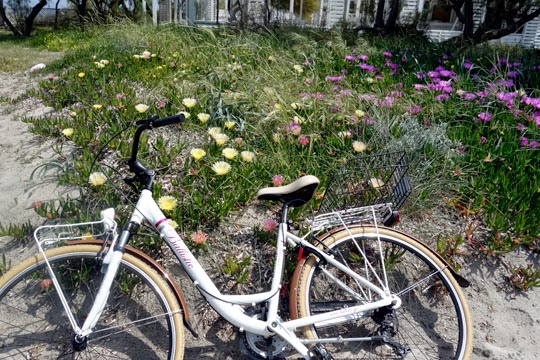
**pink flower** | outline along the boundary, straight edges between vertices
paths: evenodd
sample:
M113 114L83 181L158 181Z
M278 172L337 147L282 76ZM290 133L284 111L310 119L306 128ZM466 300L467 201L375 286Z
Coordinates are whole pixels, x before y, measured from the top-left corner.
M158 108L162 108L166 106L166 103L163 101L158 101L157 100L156 105Z
M33 208L38 208L42 206L44 204L40 201L36 201L32 203L31 206Z
M268 219L262 222L262 230L267 233L272 233L277 229L278 223L273 219Z
M117 68L119 68L123 67L123 64L119 63L117 64Z
M481 137L480 141L483 145L487 140L486 137Z
M479 113L478 116L479 119L485 122L490 122L492 118L492 114L488 112L481 112L483 113Z
M272 182L274 186L281 186L283 184L284 178L281 174L277 174L272 177Z
M300 135L298 139L299 143L302 145L307 145L309 142L309 138L304 135Z
M197 244L200 245L204 244L205 243L207 239L207 235L201 230L198 230L198 231L192 234L191 237L192 241Z
M528 142L528 139L525 137L521 137L520 142L520 146L527 146Z

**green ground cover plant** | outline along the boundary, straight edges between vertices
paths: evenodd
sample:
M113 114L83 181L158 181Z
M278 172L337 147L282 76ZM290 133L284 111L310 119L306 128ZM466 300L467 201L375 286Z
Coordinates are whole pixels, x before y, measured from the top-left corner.
M182 231L206 230L217 225L222 218L252 201L258 188L289 183L304 174L313 174L322 179L319 200L334 171L351 157L383 151L406 150L413 187L411 210L426 208L442 200L481 218L491 233L485 243L466 242L489 254L509 251L522 244L532 244L538 240L540 208L539 148L540 134L540 62L535 51L483 45L469 51L433 44L421 38L386 39L363 37L345 40L339 32L286 31L260 34L227 30L126 24L89 29L83 34L73 31L48 34L39 38L39 46L67 51L65 57L48 68L51 72L36 94L58 110L57 115L28 120L36 133L57 137L60 144L71 142L77 147L77 156L61 175L61 182L87 187L84 198L97 206L116 206L123 201L117 190L125 190L115 169L127 158L133 122L151 115L167 116L183 112L188 120L181 128L170 128L149 134L139 156L160 174L155 194L162 209ZM102 146L106 149L100 154L101 168L91 165ZM63 216L57 207L49 206L57 216Z

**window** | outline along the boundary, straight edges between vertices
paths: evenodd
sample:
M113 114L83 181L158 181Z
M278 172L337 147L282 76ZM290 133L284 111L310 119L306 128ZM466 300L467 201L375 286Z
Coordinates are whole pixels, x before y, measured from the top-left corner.
M430 24L431 29L445 30L453 30L460 31L463 29L463 25L458 19L456 14L451 5L447 1L443 0L435 0L431 1L426 1L424 9L427 9L431 23Z

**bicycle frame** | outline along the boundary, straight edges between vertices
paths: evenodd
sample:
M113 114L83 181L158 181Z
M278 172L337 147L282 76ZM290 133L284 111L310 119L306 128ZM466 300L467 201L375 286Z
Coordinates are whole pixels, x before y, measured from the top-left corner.
M315 342L336 342L344 340L338 339L303 340L296 337L294 330L300 327L325 322L339 323L355 320L364 313L381 307L390 306L399 307L400 299L389 294L387 284L383 284L383 289L349 269L331 256L319 251L314 245L305 240L309 233L301 238L289 232L286 222L282 221L279 226L273 279L269 291L245 295L229 295L221 293L175 230L170 225L153 198L150 190L143 190L129 222L120 235L113 243L104 261L106 269L104 278L91 310L80 329L73 319L72 325L76 334L81 337L91 334L106 304L111 286L121 261L124 248L132 235L132 229L136 228L146 220L157 228L161 237L169 246L195 285L201 292L211 306L224 318L242 331L264 336L278 335L288 342L305 358L309 358L308 349L304 344ZM279 296L284 265L286 241L291 246L299 245L318 254L327 262L338 268L359 283L380 296L381 300L289 321L282 321L278 315ZM267 320L258 320L246 314L240 305L253 305L267 303ZM349 292L355 293L338 279L332 278L335 282ZM366 341L372 338L359 338L355 341ZM72 315L67 307L68 316Z

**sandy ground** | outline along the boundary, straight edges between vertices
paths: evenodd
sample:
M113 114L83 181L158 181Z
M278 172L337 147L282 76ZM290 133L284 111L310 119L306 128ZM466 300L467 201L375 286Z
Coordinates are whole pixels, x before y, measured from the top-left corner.
M459 274L471 281L471 286L464 290L472 313L475 335L473 359L520 359L527 360L540 359L540 289L534 289L527 292L517 292L508 286L506 266L532 263L538 269L539 254L523 250L496 259L467 257ZM19 224L28 221L37 225L41 220L31 208L32 202L53 199L64 196L68 190L60 188L43 178L29 180L33 170L45 161L56 158L57 154L51 149L52 143L28 133L28 124L21 122L21 116L38 116L49 113L52 109L45 107L36 99L18 98L24 91L37 83L36 79L23 74L0 74L0 211L2 224L14 223ZM243 357L237 348L238 342L234 331L211 311L201 305L200 297L185 278L178 281L185 290L193 323L201 336L199 340L186 334L186 359L239 359ZM463 231L461 221L446 214L433 214L421 222L404 219L402 227L432 245L438 235ZM28 254L31 250L5 237L0 239L0 253L8 253L13 262ZM18 100L13 102L6 99Z

